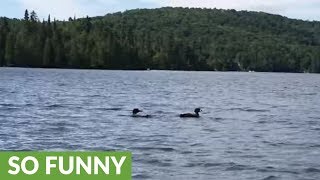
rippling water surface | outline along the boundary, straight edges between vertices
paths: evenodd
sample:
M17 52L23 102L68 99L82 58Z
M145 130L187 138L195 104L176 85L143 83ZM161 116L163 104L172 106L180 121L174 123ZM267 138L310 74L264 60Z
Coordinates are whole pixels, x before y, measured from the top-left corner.
M228 179L232 180L245 179L260 180L295 179L320 180L320 75L300 74L208 72L131 71L57 70L0 68L0 150L125 150L132 151L134 156L133 179ZM201 119L180 119L177 114L185 112L192 112L195 107L203 107ZM131 110L136 107L142 108L146 112L155 116L149 119L134 119L130 117Z

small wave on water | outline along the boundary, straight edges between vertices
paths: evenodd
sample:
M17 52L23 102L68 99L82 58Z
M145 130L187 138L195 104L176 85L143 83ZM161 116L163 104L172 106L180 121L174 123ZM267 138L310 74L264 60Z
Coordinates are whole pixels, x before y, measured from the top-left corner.
M105 96L97 94L92 94L94 95L88 95L82 97L91 98L107 98Z
M264 180L280 180L280 177L275 176L271 175L272 176L269 176L265 178L261 179Z
M53 109L64 108L68 107L66 105L58 104L53 104L51 105L43 106L48 109Z
M194 162L196 163L191 162L189 163L188 163L182 166L185 167L191 168L194 167L212 167L219 166L222 164L214 163L204 163Z
M192 163L188 163L182 166L185 167L190 167L188 168L196 167L200 167L212 169L212 168L223 169L225 170L223 171L239 171L250 170L254 170L257 168L247 165L239 164L232 162L227 163L223 162L224 163L219 163L201 162L196 162Z
M167 115L168 112L163 111L161 110L157 110L159 111L155 111L154 114L157 114L159 116Z
M166 147L133 147L130 149L145 151L157 151L172 152L176 150L174 148Z
M209 117L210 121L221 123L222 123L227 120L229 120L227 118L217 117L210 117L210 119Z
M300 95L307 96L314 96L318 94L316 93L304 93Z
M168 167L172 166L172 163L168 162L166 162L163 160L152 158L154 159L143 159L138 162L140 162L156 166L164 167Z
M229 171L238 171L249 170L253 170L256 168L247 165L235 164L231 163L233 164L229 166L231 167L228 167L224 170Z
M120 111L124 109L122 108L116 108L118 107L112 108L103 108L99 107L97 108L93 108L90 110L104 111Z
M146 175L148 173L139 174L141 173L137 174L133 174L133 179L152 179L152 176Z
M68 86L68 84L64 83L58 83L57 86L61 87Z
M260 109L246 108L231 108L227 110L234 111L238 111L253 112L270 112L270 110L264 109Z
M319 173L320 175L320 169L316 168L308 168L304 170L304 172L309 173Z
M218 130L211 128L205 128L202 130L210 133L214 133L219 132Z
M257 172L262 172L267 173L265 172L273 173L277 173L292 174L301 174L295 169L291 169L281 168L277 168L269 166L268 167L260 168L257 169Z
M86 108L80 104L52 104L50 105L41 106L41 109L50 110L50 111L61 110L81 110Z
M4 103L0 103L0 108L1 106L4 107L14 107L18 108L31 107L35 105L33 104L28 103L26 104L18 104Z
M2 103L0 103L0 106L5 107L10 107L14 106L14 104Z
M12 111L17 111L24 110L28 108L34 107L34 105L32 104L9 104L4 103L0 104L0 110L5 111L7 111L6 115L7 114Z

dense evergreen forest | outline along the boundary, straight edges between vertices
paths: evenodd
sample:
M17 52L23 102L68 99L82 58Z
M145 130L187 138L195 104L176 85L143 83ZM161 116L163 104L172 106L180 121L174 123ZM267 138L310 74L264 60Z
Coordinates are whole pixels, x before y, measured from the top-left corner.
M26 10L23 19L16 19L0 18L0 66L63 68L135 69L147 69L194 70L253 71L288 72L320 72L320 22L313 22L290 19L285 17L259 12L253 12L229 10L186 8L168 8L155 9L140 9L110 14L102 17L86 18L71 18L67 21L57 21L50 18L40 21L35 12Z

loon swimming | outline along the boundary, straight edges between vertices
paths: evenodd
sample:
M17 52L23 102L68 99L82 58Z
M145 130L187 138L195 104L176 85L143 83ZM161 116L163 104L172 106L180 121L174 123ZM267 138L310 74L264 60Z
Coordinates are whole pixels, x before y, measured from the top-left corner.
M201 108L197 108L194 110L195 114L189 113L184 114L180 114L180 117L183 118L199 118L200 117L199 113L203 110L199 109Z
M132 110L132 117L145 118L149 118L152 116L150 115L140 115L137 113L143 112L143 111L137 108L136 108Z

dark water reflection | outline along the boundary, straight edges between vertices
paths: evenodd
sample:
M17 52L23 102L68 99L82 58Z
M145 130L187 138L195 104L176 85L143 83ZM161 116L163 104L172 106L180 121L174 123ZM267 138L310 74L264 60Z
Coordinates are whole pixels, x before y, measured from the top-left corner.
M0 150L128 150L133 152L134 158L133 179L262 179L266 180L283 179L320 179L320 76L309 74L238 73L214 72L185 72L151 71L146 72L114 71L58 70L28 69L13 69L1 68L0 76ZM200 120L180 119L177 115L182 112L192 111L196 107L202 107L204 111ZM154 115L152 119L131 119L130 110L135 107L139 107Z

